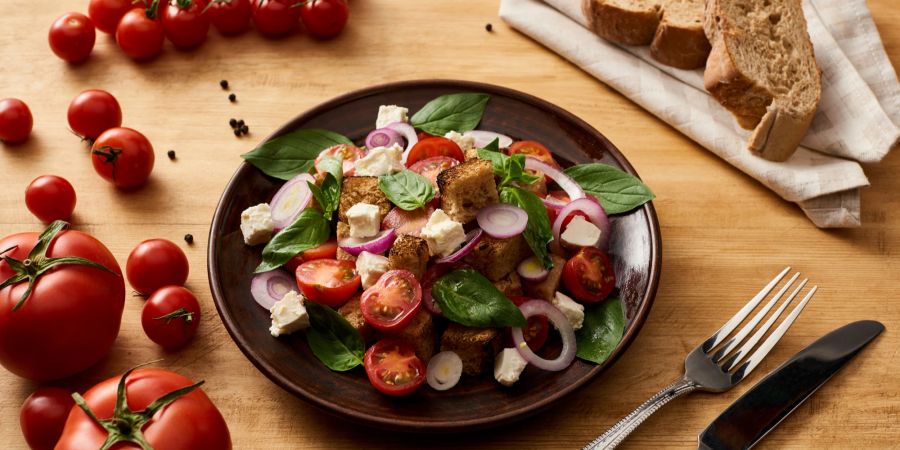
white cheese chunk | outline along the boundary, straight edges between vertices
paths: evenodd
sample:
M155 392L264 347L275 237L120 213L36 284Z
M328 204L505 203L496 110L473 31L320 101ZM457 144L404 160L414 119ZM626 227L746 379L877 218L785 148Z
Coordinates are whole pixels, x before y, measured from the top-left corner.
M267 203L263 203L248 208L241 213L241 223L240 227L243 235L244 241L247 245L257 245L267 242L271 239L274 228L270 207Z
M423 228L420 233L420 237L426 240L431 254L438 256L448 256L457 250L466 240L466 234L462 224L453 220L441 209L437 209L432 214Z
M563 243L575 247L591 247L597 245L601 237L602 231L592 223L588 221L581 215L574 217L569 223L561 235L560 238Z
M402 171L406 168L401 162L403 150L397 143L390 147L377 147L369 150L366 156L360 159L355 162L355 174L358 176L378 176L391 174Z
M506 348L495 358L494 373L495 379L501 384L505 386L511 386L518 381L521 374L528 364L515 348Z
M272 322L270 328L270 333L275 337L292 333L309 327L310 323L307 311L303 304L304 300L302 296L295 291L289 291L282 299L275 303L270 311L270 315Z
M368 203L357 203L347 210L346 214L350 228L350 237L355 238L367 238L372 237L379 233L380 227L379 207Z
M391 269L388 258L383 256L364 251L358 255L356 262L356 269L361 278L363 288L367 289L376 284L379 278L386 272Z
M584 317L584 306L576 302L566 295L560 292L556 292L554 296L551 300L551 304L563 313L569 321L575 330L582 329Z
M464 153L469 150L475 149L475 138L471 136L465 136L455 131L449 131L444 137L456 143Z
M395 105L381 105L379 108L378 115L376 121L376 128L379 129L396 122L401 122L405 123L408 122L408 109L406 108Z

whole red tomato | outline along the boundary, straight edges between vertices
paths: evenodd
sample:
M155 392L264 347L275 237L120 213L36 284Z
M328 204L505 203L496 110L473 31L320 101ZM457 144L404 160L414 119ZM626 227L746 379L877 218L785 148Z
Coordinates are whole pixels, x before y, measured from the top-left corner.
M205 12L206 4L204 0L166 0L160 6L159 13L166 36L177 49L190 49L198 46L206 40L210 26L210 21Z
M112 183L117 187L126 189L140 186L148 179L154 165L155 157L152 146L148 139L138 131L128 128L113 128L104 132L97 138L92 147L92 161L95 171L103 178Z
M122 110L116 98L108 92L101 90L86 90L74 98L70 104L67 113L67 117L70 128L81 137L93 140L110 128L120 127L122 123Z
M252 8L250 0L212 0L207 12L213 25L222 35L232 35L241 33L247 30L249 27L252 14Z
M124 53L135 61L144 61L154 58L162 51L165 35L163 27L155 12L143 7L130 9L121 19L116 30L116 41Z
M96 32L93 23L90 18L80 13L70 12L61 16L53 23L49 32L49 44L54 53L63 60L74 63L86 60L92 52L96 38Z
M184 346L191 341L197 331L201 317L199 302L192 292L180 286L167 286L154 292L144 305L142 310L141 321L145 334L155 343L166 349L176 349Z
M258 31L263 35L270 38L275 38L284 36L294 31L299 21L300 12L298 8L293 7L294 1L290 0L253 0L253 21Z
M134 8L131 0L91 0L87 12L98 30L108 34L114 34L121 19L127 12Z
M38 389L27 398L22 406L20 414L20 426L25 439L29 447L33 450L52 450L61 436L65 423L71 409L75 404L69 391L61 388L48 387Z
M84 405L103 423L102 427L86 414L80 405L72 408L56 450L80 450L101 448L111 431L119 431L119 436L123 436L120 426L128 427L127 436L142 436L148 446L155 450L230 450L232 446L228 427L220 412L204 392L188 378L168 370L149 368L130 371L120 378L116 377L108 379L96 385L83 395ZM194 388L155 410L147 410L153 401L183 388ZM125 437L111 448L139 448L136 442ZM117 389L124 380L123 398L117 397ZM117 403L120 407L119 420L112 420Z
M150 239L142 242L129 254L126 265L127 278L132 287L141 294L148 295L163 287L173 285L181 286L186 282L189 271L189 263L185 254L176 244L165 239Z
M124 305L125 289L120 267L111 253L101 242L88 234L77 231L63 231L66 222L53 222L41 236L33 232L10 235L0 240L0 252L5 251L0 262L0 280L9 280L13 277L30 276L50 264L53 268L37 275L31 292L25 296L30 283L25 279L0 289L0 364L10 371L22 377L42 381L60 379L77 373L93 365L109 352L118 334ZM56 264L53 258L72 257L82 258L78 263ZM30 254L37 244L36 254Z
M17 99L9 98L0 100L0 141L16 144L21 143L28 139L32 130L33 124L33 118L29 108L25 103Z
M73 213L76 203L76 195L73 187L66 179L52 175L45 175L37 178L30 183L26 190L25 201L27 207L37 218L46 223L58 220L68 220Z
M331 38L337 36L344 28L347 22L349 13L349 9L345 0L310 0L301 7L300 16L307 30L312 35L319 38Z

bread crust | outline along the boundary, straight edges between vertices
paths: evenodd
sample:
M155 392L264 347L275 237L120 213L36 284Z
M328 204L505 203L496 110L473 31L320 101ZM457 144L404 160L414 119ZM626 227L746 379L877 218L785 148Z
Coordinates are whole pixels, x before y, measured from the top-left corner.
M583 4L583 8L591 29L600 36L611 41L626 45L649 45L652 41L661 18L661 11L658 4L645 9L628 9L611 4L605 0L586 0Z
M693 27L681 27L670 22L664 17L656 31L651 47L651 55L658 61L668 66L688 70L704 67L711 50L710 44L704 33L702 25L698 24Z

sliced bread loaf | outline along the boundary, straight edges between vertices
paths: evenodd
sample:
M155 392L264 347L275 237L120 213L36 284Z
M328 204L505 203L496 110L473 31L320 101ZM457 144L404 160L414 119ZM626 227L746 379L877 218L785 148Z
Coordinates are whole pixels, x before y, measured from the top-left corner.
M709 0L705 7L704 28L712 47L704 75L704 86L720 103L732 112L742 127L754 130L748 145L751 151L764 158L775 161L784 161L792 155L805 135L817 108L821 95L821 81L800 0Z

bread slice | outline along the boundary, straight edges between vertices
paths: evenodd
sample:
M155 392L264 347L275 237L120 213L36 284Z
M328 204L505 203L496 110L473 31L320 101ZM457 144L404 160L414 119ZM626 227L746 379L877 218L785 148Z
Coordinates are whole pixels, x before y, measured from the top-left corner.
M818 106L821 95L821 74L815 58L800 0L709 0L705 9L704 30L713 46L704 75L704 86L721 104L732 112L741 126L746 129L755 129L748 144L749 149L759 156L772 161L784 161L792 155L805 135Z
M710 46L703 29L702 23L704 0L583 0L582 8L592 30L605 39L624 45L650 45L652 56L663 64L684 69L703 68L710 50Z

